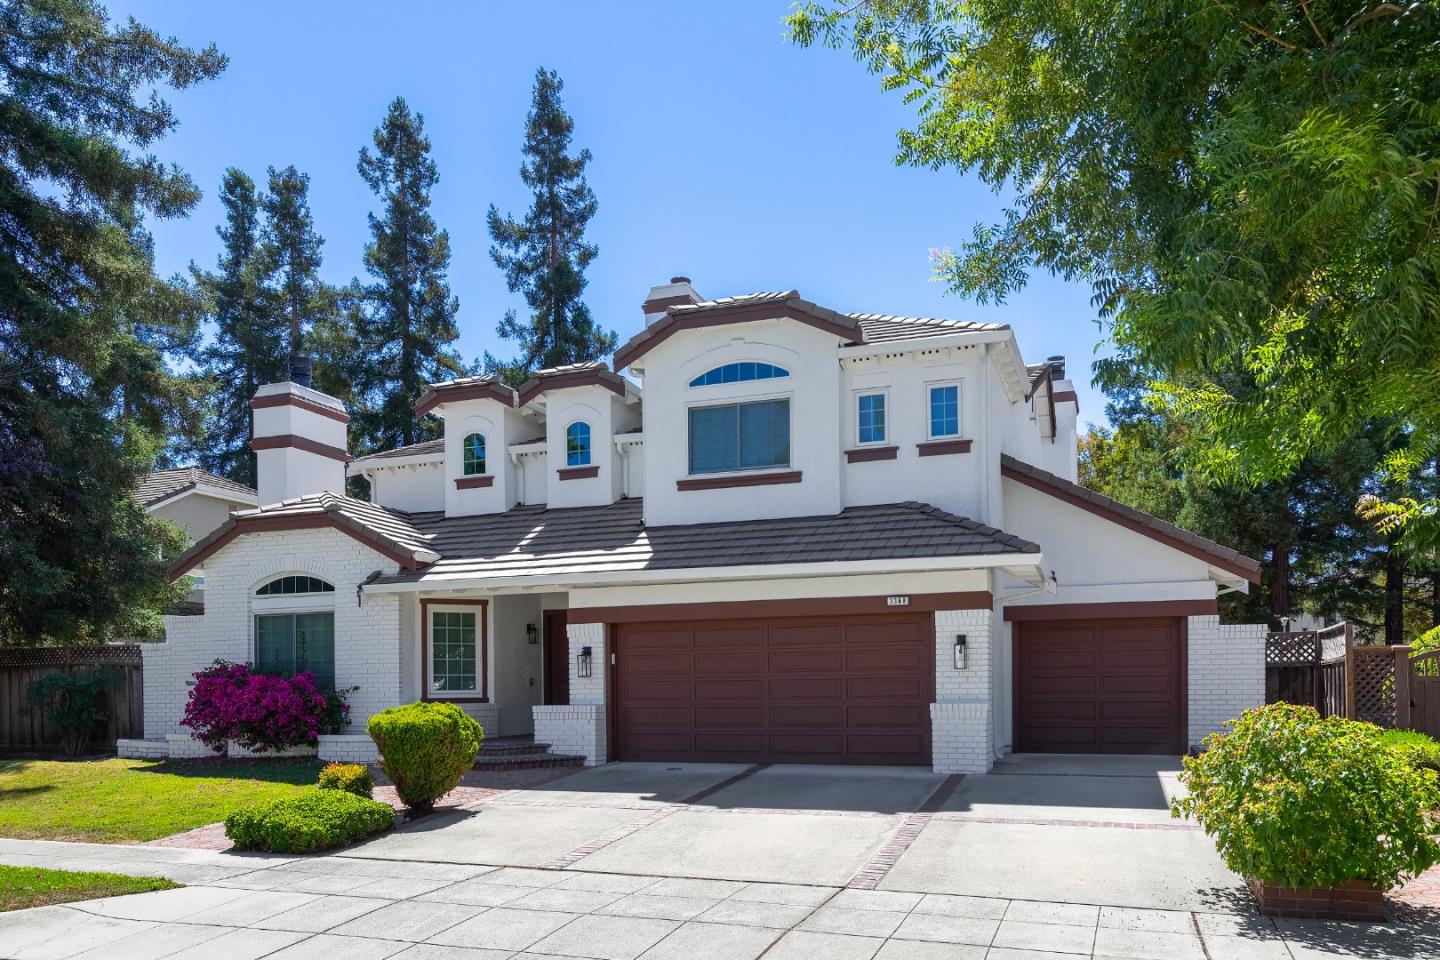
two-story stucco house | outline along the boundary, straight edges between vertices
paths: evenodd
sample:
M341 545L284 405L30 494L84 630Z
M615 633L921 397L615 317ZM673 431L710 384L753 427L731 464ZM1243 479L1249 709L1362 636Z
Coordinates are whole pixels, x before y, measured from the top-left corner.
M616 373L597 363L541 372L517 391L485 376L434 384L415 409L443 419L443 439L354 459L345 450L346 413L338 400L292 382L263 386L254 399L260 508L240 511L176 562L176 577L203 562L208 578L204 616L169 619L167 643L145 651L146 740L124 745L131 752L189 751L179 726L188 675L218 657L317 673L353 693L354 729L321 742L324 757L373 757L362 725L374 710L418 698L451 699L483 721L489 736L528 735L593 763L615 760L924 764L946 772L981 771L1009 751L1180 753L1244 708L1263 702L1263 626L1221 626L1216 595L1257 581L1256 561L1075 485L1077 398L1058 358L1028 366L1008 325L835 312L786 291L704 301L684 277L650 290L643 330L615 353ZM345 496L346 473L369 480L370 503Z

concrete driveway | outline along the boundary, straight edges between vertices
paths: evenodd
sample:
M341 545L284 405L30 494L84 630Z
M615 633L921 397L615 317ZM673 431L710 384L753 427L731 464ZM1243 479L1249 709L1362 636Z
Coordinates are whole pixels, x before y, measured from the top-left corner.
M435 816L360 847L354 855L380 859L584 870L621 874L827 886L1178 910L1226 911L1247 905L1241 882L1222 865L1211 842L1195 825L1172 820L1167 805L1178 788L1175 758L1022 756L1004 760L987 776L949 777L914 768L701 764L614 764L582 771L539 788L517 791L467 810Z

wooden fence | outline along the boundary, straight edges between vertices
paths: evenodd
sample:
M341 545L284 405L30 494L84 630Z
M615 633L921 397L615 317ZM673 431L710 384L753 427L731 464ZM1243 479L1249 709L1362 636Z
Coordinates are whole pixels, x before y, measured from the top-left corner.
M1348 667L1354 651L1353 635L1348 624L1340 624L1323 630L1269 634L1266 639L1266 701L1295 703L1312 706L1324 716L1353 716L1355 699L1354 672Z
M100 752L112 749L116 739L143 737L143 697L141 648L136 643L87 647L53 647L0 649L0 752L52 751L60 746L59 735L47 728L41 711L28 711L25 690L28 683L52 672L76 673L108 667L115 673L115 681L110 690L107 714L92 733L89 750Z

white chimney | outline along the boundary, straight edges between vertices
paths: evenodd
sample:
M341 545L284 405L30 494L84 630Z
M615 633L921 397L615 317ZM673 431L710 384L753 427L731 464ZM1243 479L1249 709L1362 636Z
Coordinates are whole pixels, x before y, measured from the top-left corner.
M703 299L693 287L688 277L678 276L671 278L669 283L652 287L642 306L647 327L658 321L669 307L676 305L701 302Z
M286 381L260 386L252 400L253 436L251 447L256 453L258 498L261 505L321 492L345 493L345 466L349 459L346 427L349 417L342 402L336 398L295 382Z

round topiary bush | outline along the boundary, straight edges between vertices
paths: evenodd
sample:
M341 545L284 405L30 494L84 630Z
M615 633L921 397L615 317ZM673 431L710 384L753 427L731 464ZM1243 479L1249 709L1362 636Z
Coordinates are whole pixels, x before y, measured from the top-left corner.
M1383 747L1379 727L1336 717L1322 719L1313 708L1284 704L1274 704L1245 712L1225 733L1207 737L1204 754L1184 759L1181 779L1190 792L1171 803L1174 815L1194 817L1214 839L1229 869L1265 884L1296 888L1326 888L1364 880L1385 891L1440 861L1434 812L1440 805L1440 792L1435 771L1414 767L1400 751Z
M294 796L238 810L225 820L226 834L239 850L254 850L287 853L307 853L343 845L391 828L394 822L394 812L390 806L343 791L314 789Z
M484 735L483 726L455 705L443 702L418 702L385 709L371 717L366 728L380 752L382 770L394 785L401 800L415 812L431 811L435 802L453 789L472 766Z
M319 774L318 785L321 790L340 790L369 799L373 796L374 781L370 770L364 764L354 764L333 762L326 765Z

